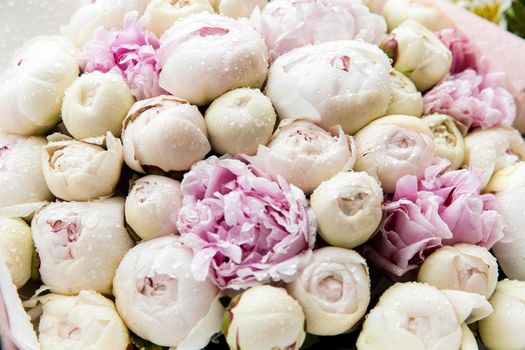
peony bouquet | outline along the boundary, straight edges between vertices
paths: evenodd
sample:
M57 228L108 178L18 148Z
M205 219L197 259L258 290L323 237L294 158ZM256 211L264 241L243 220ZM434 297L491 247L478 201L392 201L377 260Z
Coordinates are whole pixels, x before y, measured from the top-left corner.
M7 350L224 350L344 350L525 350L525 195L525 41L446 1L430 0L87 0L61 29L61 35L36 37L23 45L0 76L0 343ZM460 5L519 31L523 1L460 1Z

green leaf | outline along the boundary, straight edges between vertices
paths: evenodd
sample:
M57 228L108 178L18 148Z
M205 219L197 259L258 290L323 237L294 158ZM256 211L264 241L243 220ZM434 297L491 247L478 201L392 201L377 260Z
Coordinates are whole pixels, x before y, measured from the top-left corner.
M505 17L507 21L507 26L509 31L525 39L525 0L513 0L511 7L505 12Z
M37 282L41 280L40 274L39 272L40 260L38 254L34 248L33 252L31 264L31 280Z

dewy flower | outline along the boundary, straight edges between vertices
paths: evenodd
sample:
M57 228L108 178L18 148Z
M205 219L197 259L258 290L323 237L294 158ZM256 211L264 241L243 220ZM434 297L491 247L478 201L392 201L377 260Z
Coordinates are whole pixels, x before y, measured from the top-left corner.
M386 28L385 20L381 16L371 13L367 7L359 0L273 0L261 11L255 11L252 17L252 22L264 36L270 55L271 60L275 60L279 56L296 48L336 40L360 40L378 45L385 36Z
M457 74L467 69L471 69L480 73L484 73L487 69L481 58L481 53L472 45L467 37L458 34L456 30L452 28L446 28L436 33L438 37L452 53L452 64L450 70L450 74Z
M162 68L160 75L160 86L177 97L185 99L196 105L206 105L225 93L233 89L243 87L261 88L266 79L268 68L267 49L261 36L250 24L247 19L237 20L216 14L202 13L178 21L164 34L161 40L159 54L159 61Z
M480 195L481 185L479 177L474 173L465 169L446 172L449 162L441 159L426 169L424 180L419 180L414 176L405 176L398 181L394 195L384 206L386 217L378 233L365 248L365 255L379 267L396 276L401 276L414 269L433 251L445 245L452 245L458 243L466 243L478 245L489 249L503 237L504 219L495 209L495 197L490 194Z
M138 172L144 173L155 168L167 172L188 170L193 163L204 158L211 148L208 140L205 121L198 108L185 101L172 96L164 95L158 97L137 102L133 105L123 123L122 139L124 147L124 158L128 166Z
M485 189L488 192L494 193L495 197L496 210L503 216L504 220L507 224L504 229L504 238L499 241L493 248L493 252L496 257L501 268L507 277L514 279L525 280L525 251L525 184L525 162L520 162L512 166L507 167L494 174L489 184Z
M421 93L416 88L413 82L400 72L394 69L392 69L390 73L390 78L392 89L392 94L386 114L389 115L412 115L418 117L420 117L423 112L423 101Z
M402 350L407 349L430 350L443 350L460 349L463 334L462 327L463 322L471 322L487 316L492 310L485 298L476 294L456 292L448 294L426 284L410 282L411 283L397 283L384 292L378 303L367 316L357 342L357 349L362 350Z
M489 301L494 309L493 313L479 322L479 333L483 342L489 349L495 350L521 349L525 348L525 335L522 333L525 328L525 282L516 280L506 279L498 282L496 290Z
M264 8L267 4L269 0L210 0L214 7L217 13L227 16L235 18L245 17L249 17L253 13L256 8L260 10Z
M29 279L31 275L31 267L33 252L33 242L31 234L31 229L23 220L16 218L5 218L0 216L0 254L10 273L13 282L17 288L21 288Z
M439 10L431 6L411 0L387 0L383 7L382 13L387 23L389 31L391 31L407 20L413 20L423 25L430 30L434 31L438 29L441 23L443 15Z
M68 24L61 26L61 34L69 39L79 48L83 47L85 43L91 39L98 28L102 27L108 30L121 30L124 25L124 18L127 13L135 11L142 15L150 0L91 0L77 10L72 16Z
M157 52L160 43L154 34L143 30L145 18L138 19L138 12L131 12L125 15L123 29L119 31L110 31L102 27L98 28L95 33L94 38L85 45L79 55L80 66L84 72L90 72L97 71L106 72L113 70L121 74L128 84L133 95L140 100L161 95L165 92L159 85L160 66L157 59Z
M39 340L42 350L62 350L75 349L98 350L108 349L117 350L126 350L130 342L128 331L124 323L121 319L112 301L97 293L83 290L78 296L66 296L52 295L43 306L43 312L39 322Z
M498 266L496 258L486 248L468 244L457 244L453 246L446 246L438 249L425 259L418 273L418 281L430 284L440 289L449 289L481 294L488 299L495 290L498 279Z
M180 186L180 182L167 177L153 175L149 175L141 178L133 183L131 190L126 199L125 208L126 221L136 234L143 239L149 239L161 236L178 233L176 223L182 203L183 198Z
M11 208L16 209L20 208L19 216L25 217L31 211L31 207L36 206L41 202L52 200L53 197L46 184L42 170L41 155L41 149L46 145L46 140L41 137L28 137L5 134L0 132L0 209L4 209ZM29 212L25 212L26 206Z
M195 255L191 266L193 274L197 280L203 280L209 275L214 283L221 289L243 289L254 285L275 281L291 282L297 274L298 270L308 262L315 242L316 222L303 192L280 177L277 183L257 175L257 171L239 160L211 157L195 164L182 180L182 190L184 197L184 205L179 215L178 228L184 244L193 249Z
M47 206L34 217L31 225L34 242L40 258L40 272L42 280L53 292L72 295L78 293L82 290L91 290L110 295L114 273L121 259L134 244L125 228L124 215L124 200L120 198L112 198L107 200L87 202L70 202L54 203Z
M419 91L425 91L431 88L441 80L449 71L452 61L452 55L450 51L439 39L434 33L417 22L411 20L407 20L391 32L389 37L382 42L381 46L393 60L394 67L413 81Z
M286 287L288 291L301 305L306 317L306 329L308 333L318 335L338 335L348 331L361 320L367 309L370 299L370 281L367 264L364 258L354 251L335 247L326 247L314 251L312 260L300 273L297 279Z
M140 243L128 252L119 266L115 275L113 291L117 308L129 329L139 336L158 345L185 350L204 349L212 336L220 330L224 309L218 299L218 290L208 279L196 281L189 270L193 259L191 250L181 245L176 237L167 236Z
M383 193L380 185L376 179L364 172L342 172L320 184L310 197L311 207L316 217L319 227L319 233L323 240L332 245L347 248L354 248L366 242L375 232L381 221L383 214L382 209Z
M254 155L257 151L259 145L266 145L272 136L277 116L270 100L260 90L256 89L241 88L230 91L213 101L206 111L205 118L211 144L214 151L220 154L227 154L236 155L241 154Z
M75 58L76 50L68 40L58 36L42 36L33 39L26 43L15 55L9 68L0 77L0 123L2 131L23 135L43 134L53 127L60 121L60 109L65 90L71 85L78 76L79 68Z
M525 161L525 141L518 130L508 127L495 127L484 130L474 130L465 137L465 164L468 168L481 174L482 180L482 186L485 187L494 173L519 161Z
M298 302L294 299L282 288L265 285L251 288L232 300L231 304L225 314L224 327L223 331L230 349L247 349L254 350L277 349L297 350L301 348L306 336L305 331L305 316Z
M357 161L354 170L365 171L380 181L385 193L394 193L397 181L405 175L414 175L419 178L423 177L424 169L432 163L435 153L435 149L431 131L421 119L411 116L398 115L381 118L369 124L355 135L355 139L357 146Z
M81 141L72 140L61 135L50 136L50 141L42 150L42 169L47 184L52 193L58 198L68 201L84 201L109 196L114 192L119 180L123 162L123 148L120 140L115 138L108 132L105 139L106 149L99 145Z
M95 72L84 74L80 77L66 90L61 112L62 119L68 132L77 139L81 139L105 135L108 131L117 137L121 135L122 123L128 111L134 102L134 99L126 83L121 76L113 72L103 73L96 71Z
M146 29L152 32L160 38L164 32L168 29L177 21L181 19L198 13L205 12L213 13L214 9L208 0L151 0L148 5L145 11L145 15L149 18L145 25Z
M496 126L511 126L516 116L516 105L513 97L509 91L500 86L499 75L497 74L478 75L475 71L468 69L461 73L449 76L426 94L423 99L425 106L425 114L437 113L441 113L449 115L468 128L480 127L484 129Z
M354 165L356 158L355 142L351 136L346 135L339 126L333 128L333 133L328 132L308 121L284 119L281 123L267 146L260 145L256 157L249 157L250 162L276 179L280 175L287 181L303 190L306 194L310 193L323 182L340 172L350 170Z
M281 56L272 64L265 92L272 101L279 117L296 119L305 118L327 129L339 124L346 133L353 134L373 120L385 115L391 96L391 89L389 75L391 68L388 58L377 46L363 42L346 40L330 42L299 48Z
M506 19L504 15L505 11L512 5L512 1L508 0L459 0L454 3L491 22L497 24L501 27L507 29L507 23Z
M442 114L434 114L423 117L422 119L429 127L433 135L436 157L447 159L450 163L449 170L454 170L459 168L463 163L465 155L465 142L461 132L455 122L450 116Z

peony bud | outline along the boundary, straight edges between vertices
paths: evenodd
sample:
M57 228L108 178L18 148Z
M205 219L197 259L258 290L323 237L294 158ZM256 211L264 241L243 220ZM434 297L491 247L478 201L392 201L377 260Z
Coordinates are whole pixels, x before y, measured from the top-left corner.
M211 336L220 330L223 312L224 310L217 298L218 291L208 279L201 282L195 281L190 270L192 259L192 251L181 245L176 237L167 236L140 243L126 254L117 270L114 281L114 292L117 308L130 330L139 336L158 345L174 347L180 350L202 349L207 345Z
M208 104L228 91L240 87L249 87L260 88L266 79L268 68L267 52L263 39L249 23L246 19L237 20L216 14L202 13L177 21L161 38L158 54L160 65L162 69L160 76L160 86L172 94L199 106Z
M355 170L365 171L380 181L385 193L393 193L398 180L405 175L415 175L419 178L423 177L425 168L433 162L435 151L432 133L428 127L421 119L411 116L396 115L384 117L369 124L355 135L358 155Z
M468 244L458 244L454 246L446 246L439 249L426 258L419 271L418 277L418 281L427 283L441 289L449 289L456 290L484 295L488 299L494 291L498 278L498 267L496 258L486 248Z
M205 115L206 124L211 144L214 151L221 154L228 153L232 155L242 154L254 155L257 151L258 146L267 144L273 132L276 120L276 114L270 100L257 89L253 89L241 88L228 92L214 101L208 108Z
M49 300L43 305L43 313L39 322L39 341L42 350L60 350L75 349L98 350L108 349L117 350L126 350L130 342L128 331L116 310L113 302L100 294L90 291L80 291L79 296L61 296L57 295L49 296Z
M297 350L301 348L306 336L304 328L305 322L305 316L298 302L286 293L285 289L273 287L268 285L252 287L233 300L225 314L223 331L230 349L246 349L255 350L278 349Z
M133 246L133 242L129 236L124 224L124 200L120 198L112 198L107 200L88 202L62 202L51 204L34 216L31 226L34 242L40 258L40 272L42 281L54 292L71 295L76 294L83 290L92 290L107 294L111 293L112 280L116 269L125 253Z
M127 84L120 75L112 72L104 73L96 71L95 72L84 74L79 78L66 90L64 100L62 107L62 118L68 132L76 139L81 139L105 135L108 131L116 136L120 136L122 127L122 122L134 101Z
M68 40L58 36L41 36L33 39L26 43L14 56L11 67L0 77L0 124L3 131L16 134L27 135L43 134L56 125L60 119L60 109L66 88L74 82L78 75L79 69L76 59L76 50Z
M123 123L122 139L124 146L124 158L128 166L137 172L146 173L145 167L156 167L165 172L188 170L194 162L203 159L210 150L204 118L197 108L185 101L172 96L163 95L155 98L140 101L134 104Z
M457 292L448 294L426 284L410 282L411 283L398 283L389 288L381 297L378 303L367 316L357 342L357 349L362 350L384 350L421 349L444 350L459 349L462 342L462 322L472 322L489 314L491 309L484 297L474 294Z
M432 31L435 31L439 29L439 25L442 20L443 16L441 12L432 6L428 6L423 3L418 3L411 0L389 0L384 4L382 13L388 25L388 30L391 31L399 26L407 20L412 20L419 23Z
M520 162L512 166L507 167L494 174L484 191L495 193L495 208L503 217L506 224L504 228L504 236L493 248L493 252L496 257L501 268L507 277L514 279L525 280L525 251L525 162Z
M525 349L525 335L523 331L525 328L525 282L521 281L505 279L499 282L494 293L489 301L494 309L493 313L479 322L478 330L484 344L491 350L498 350L521 349Z
M435 34L417 22L408 19L392 31L390 36L380 45L391 57L394 61L394 68L398 70L412 80L419 91L426 91L435 85L448 73L452 63L452 55L450 51L440 40Z
M223 15L235 18L250 17L253 11L257 8L261 11L267 4L269 0L211 0L214 7L217 12Z
M50 190L56 197L68 201L84 201L109 196L114 192L120 177L121 170L123 163L123 153L121 141L115 138L108 132L105 140L107 149L95 144L70 139L61 135L51 136L50 141L42 150L42 166L45 179Z
M442 158L447 159L451 163L448 168L450 170L458 169L463 164L465 151L465 145L463 137L458 127L458 126L450 116L442 114L433 114L423 117L422 119L430 129L433 134L436 156Z
M33 252L33 242L30 228L22 219L8 218L0 217L0 254L10 273L12 279L17 288L21 288L29 279L31 275L31 268Z
M208 0L151 0L148 5L145 11L145 15L149 17L149 19L145 26L147 30L153 32L156 36L160 38L164 32L170 28L175 22L181 19L198 13L205 12L213 13L214 9Z
M281 56L272 64L265 92L272 101L280 118L308 119L326 129L330 128L339 124L347 134L353 134L373 120L385 115L391 96L391 89L389 75L391 68L388 58L377 46L357 41L335 41L299 48Z
M366 242L375 232L381 221L383 213L382 208L383 192L376 179L364 172L346 172L338 174L321 184L313 193L310 198L310 203L316 217L319 227L319 233L324 240L331 245L347 248L354 248Z
M332 134L306 120L283 120L270 141L267 147L260 145L256 156L248 159L256 166L271 175L276 179L281 176L289 182L302 189L305 193L309 194L322 182L342 171L350 170L355 162L355 144L353 138L344 134L343 130L339 127L335 127Z
M390 73L390 79L392 87L392 95L386 114L389 115L394 115L398 114L403 115L412 115L418 117L420 117L423 112L423 101L421 93L416 88L412 81L395 69L392 69Z
M167 177L152 175L139 178L133 185L129 194L126 199L125 208L126 221L138 236L145 240L161 236L178 233L176 226L179 212L182 205L183 196L180 187L180 182Z
M337 335L349 331L364 315L370 301L370 281L367 264L364 258L354 251L335 247L326 247L314 251L312 261L300 273L297 279L287 286L288 292L302 305L306 318L307 332L316 335Z
M39 137L26 137L0 133L0 207L1 211L13 209L17 212L19 212L16 216L24 217L28 215L39 206L39 203L51 200L53 197L47 186L42 172L41 159L41 149L46 143L46 139Z
M465 159L464 164L473 171L480 173L483 187L487 184L494 173L506 167L525 160L525 142L520 134L516 129L505 127L496 127L483 130L478 129L468 134L465 138Z

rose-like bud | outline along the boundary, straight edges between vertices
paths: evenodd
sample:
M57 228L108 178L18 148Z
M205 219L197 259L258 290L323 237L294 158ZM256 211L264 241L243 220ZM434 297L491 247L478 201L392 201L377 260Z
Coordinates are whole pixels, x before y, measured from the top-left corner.
M464 164L472 170L481 173L483 188L487 184L494 173L504 168L525 160L525 142L521 135L516 129L501 127L489 128L491 129L482 130L478 129L468 134L465 138L465 159Z
M158 54L161 68L160 79L160 86L175 96L188 100L191 104L206 105L230 90L241 87L249 87L260 88L266 79L268 68L267 51L263 39L249 23L246 19L237 20L227 17L214 14L202 13L177 21L162 37Z
M342 171L348 171L353 167L356 158L355 145L353 138L345 134L339 126L334 128L332 134L315 125L308 121L302 120L283 120L274 134L268 146L260 146L256 157L250 157L250 161L255 165L269 174L276 179L281 176L289 182L302 189L305 193L309 194L324 181Z
M324 240L331 245L347 248L354 248L366 242L376 230L382 218L382 207L383 193L381 187L376 179L364 172L343 172L322 183L311 195L310 202L319 226L319 233Z
M390 73L390 78L392 89L392 95L386 114L389 115L412 115L418 117L423 113L423 101L421 93L416 88L413 82L400 72L394 69L392 69Z
M432 133L428 127L421 119L411 116L396 115L384 117L371 123L355 135L358 155L355 169L359 171L365 171L380 181L385 193L393 193L398 180L405 175L416 175L419 179L423 176L425 168L431 164L435 155L435 149Z
M506 224L504 230L504 236L493 248L493 252L496 257L501 268L507 277L514 279L525 280L525 245L525 162L520 162L512 166L503 169L494 174L489 183L486 187L485 191L494 193L496 209L503 217Z
M23 286L29 279L31 275L31 267L33 252L33 242L31 234L31 229L22 219L8 218L0 217L0 254L10 273L13 282L18 289Z
M472 69L478 72L482 72L487 71L487 66L484 62L485 58L470 41L468 37L458 34L457 30L453 28L447 28L437 32L438 38L445 44L452 54L452 64L450 70L450 74L454 74L459 73L467 69Z
M256 89L241 88L228 92L214 101L208 108L205 115L206 124L211 144L214 151L221 154L228 153L234 155L241 154L254 155L257 151L258 146L267 144L273 132L276 120L276 114L269 98Z
M146 173L148 167L160 168L163 172L188 170L193 163L204 158L211 148L207 138L207 133L204 119L198 108L181 99L166 95L136 102L132 107L123 123L122 139L124 147L124 158L127 165L137 172Z
M74 82L78 75L79 69L76 59L76 50L68 40L58 36L42 36L31 40L15 54L11 66L0 78L0 123L2 131L23 135L43 134L60 121L60 109L66 88Z
M52 199L53 197L46 184L42 170L41 159L41 149L46 143L46 139L39 137L25 137L0 133L0 209L20 209L18 216L24 217L37 207L39 202L44 202Z
M398 70L412 80L419 91L426 91L435 85L448 73L452 63L452 55L450 51L440 40L434 33L419 23L412 20L407 20L392 31L390 36L380 45L389 55L394 61L394 68Z
M492 295L496 286L498 278L498 267L496 258L486 248L468 244L458 244L454 246L446 246L439 249L426 258L419 271L418 276L418 281L428 283L440 289L449 289L481 294L488 298Z
M433 135L436 156L450 161L449 169L452 170L458 169L463 163L465 154L465 143L462 134L454 121L450 116L442 114L434 114L423 117L422 119L429 127Z
M130 342L128 331L116 310L113 302L100 294L90 291L80 291L79 296L66 296L52 295L43 306L43 313L39 322L39 341L42 350L55 350L80 349L99 350L106 349L123 350L127 349Z
M154 33L159 37L177 21L188 16L202 12L208 12L213 13L214 9L208 0L151 0L148 5L145 11L145 15L149 17L149 20L146 24L145 28Z
M349 331L364 315L370 301L370 282L366 260L354 251L335 247L326 247L315 251L312 260L300 273L297 279L287 286L289 293L302 305L306 318L307 332L316 335L337 335Z
M123 151L121 141L115 138L108 132L105 141L107 150L98 145L70 139L61 135L50 136L50 142L42 149L42 166L45 179L50 190L56 197L68 201L85 201L112 195L118 183L123 162Z
M190 269L192 258L192 251L181 245L176 237L167 236L140 243L128 252L117 269L113 288L117 309L131 331L141 337L158 345L174 347L187 350L204 348L212 335L220 330L223 312L224 310L217 298L218 291L209 280L199 282L193 279Z
M126 199L125 208L126 221L136 234L143 239L150 239L155 237L177 233L176 223L181 206L183 197L180 187L180 182L167 177L153 175L149 175L139 179L134 183L131 190Z
M389 0L384 4L382 13L387 23L389 32L391 31L399 26L407 20L412 20L421 24L432 31L438 30L440 22L443 16L441 12L432 6L428 6L423 3L418 3L411 0Z
M122 122L133 103L134 99L130 92L128 86L121 76L112 72L104 73L96 71L81 76L66 90L64 100L62 107L62 118L68 132L77 139L81 139L105 135L108 131L116 136L120 136L122 127Z
M107 294L111 293L112 280L116 269L125 253L133 246L133 242L129 236L124 223L124 200L119 197L105 200L89 202L62 202L51 204L34 216L31 227L34 241L40 259L40 272L42 281L54 292L64 294L76 294L83 290L92 290Z
M525 282L516 280L510 280L506 279L499 282L494 293L489 301L494 309L493 313L479 322L478 330L484 344L491 350L498 350L521 349L525 348L525 335L522 330L525 329Z
M225 315L223 332L226 336L226 340L231 350L240 349L260 350L277 349L297 350L301 348L306 335L304 330L305 316L298 302L291 297L284 289L266 285L251 288L232 300L231 304Z
M389 75L391 68L388 58L377 46L357 41L334 41L297 49L281 56L271 65L265 94L272 100L280 119L289 118L295 119L306 118L327 129L339 124L346 133L353 134L373 120L386 114L391 95Z
M445 291L441 292L436 288L426 284L410 282L411 283L398 283L388 289L381 297L378 303L367 316L361 332L357 341L357 349L362 350L383 350L422 349L443 350L460 349L463 334L462 329L463 322L473 322L490 314L491 310L490 306L484 297L475 294L453 291Z
M217 12L223 15L235 18L246 17L250 17L253 11L257 8L261 11L267 4L269 0L212 0L210 1Z

